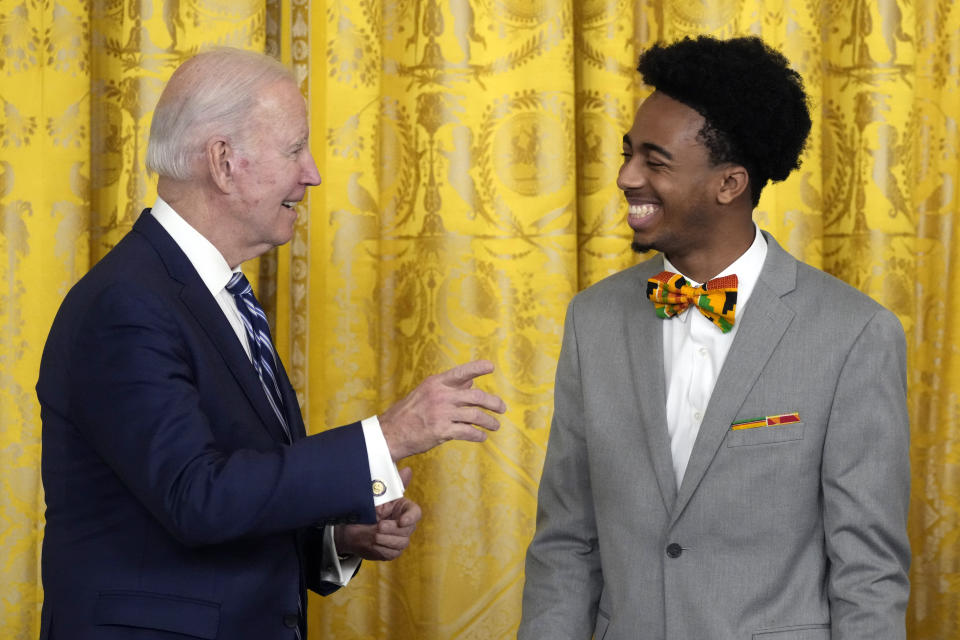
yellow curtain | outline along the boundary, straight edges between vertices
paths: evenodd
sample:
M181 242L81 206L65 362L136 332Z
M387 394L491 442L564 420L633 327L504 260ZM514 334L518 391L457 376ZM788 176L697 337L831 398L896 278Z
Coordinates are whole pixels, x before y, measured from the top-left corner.
M552 381L565 305L576 291L633 262L620 194L614 186L620 142L644 93L634 68L639 51L655 40L705 33L723 36L754 33L783 50L806 79L815 125L800 173L765 192L755 218L796 255L852 283L896 311L906 327L910 352L910 407L913 420L912 595L908 621L910 638L936 640L957 635L960 585L960 432L958 302L948 294L960 253L952 222L960 210L960 6L949 0L398 0L172 0L162 3L0 0L0 280L0 558L0 637L36 638L42 597L38 567L43 505L39 474L39 413L33 389L45 335L62 295L127 229L155 192L141 164L152 107L171 69L202 46L225 44L269 51L293 66L310 107L313 147L325 184L311 191L292 243L250 265L312 432L381 411L425 376L476 356L494 360L498 371L481 385L502 394L509 405L502 430L482 445L451 443L415 460L411 495L426 512L408 553L392 564L366 563L349 588L310 603L311 637L425 639L511 638L519 620L524 552L533 530L536 493L549 424Z

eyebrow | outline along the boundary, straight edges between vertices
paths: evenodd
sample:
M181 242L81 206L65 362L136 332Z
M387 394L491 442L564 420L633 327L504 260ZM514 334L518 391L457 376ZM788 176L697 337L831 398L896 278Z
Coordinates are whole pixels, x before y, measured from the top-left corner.
M649 142L645 142L639 145L648 151L653 151L658 153L670 160L674 159L672 154L664 148L654 143ZM628 134L623 135L623 143L631 148L634 148L632 142Z

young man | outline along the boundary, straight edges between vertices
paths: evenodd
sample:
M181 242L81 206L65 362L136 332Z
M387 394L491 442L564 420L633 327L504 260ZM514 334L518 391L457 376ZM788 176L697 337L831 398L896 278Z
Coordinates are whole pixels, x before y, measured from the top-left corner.
M904 638L910 555L906 531L909 483L904 334L894 315L847 285L793 258L752 222L752 212L767 181L784 180L797 165L811 125L801 80L783 57L756 38L717 39L700 37L650 49L641 56L638 70L655 91L640 107L624 142L624 160L617 182L626 197L634 250L663 253L584 290L570 303L556 379L554 416L540 490L537 530L528 552L520 639L673 640L863 640Z
M265 55L223 48L190 58L173 74L155 109L146 164L159 175L157 203L139 217L130 233L70 291L58 313L45 346L37 389L42 419L42 476L47 504L42 563L44 589L41 639L98 640L137 638L297 639L305 637L306 587L327 594L347 582L362 559L391 560L403 552L422 512L403 496L403 484L394 462L452 439L479 441L499 423L483 410L504 412L501 398L470 387L474 378L492 371L491 363L478 360L432 377L378 417L307 437L295 394L274 351L267 321L238 265L292 238L298 200L321 180L309 148L306 105L289 70Z

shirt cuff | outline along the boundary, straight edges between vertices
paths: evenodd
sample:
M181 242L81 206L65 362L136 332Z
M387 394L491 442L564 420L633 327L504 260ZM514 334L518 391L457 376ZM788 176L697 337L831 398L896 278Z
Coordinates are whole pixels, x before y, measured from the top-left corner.
M333 526L324 527L322 558L321 580L341 586L346 586L356 572L361 560L358 556L349 556L342 559L338 556L333 534Z
M392 459L377 416L373 416L361 421L367 451L374 505L378 506L400 498L404 495L404 487L396 466Z

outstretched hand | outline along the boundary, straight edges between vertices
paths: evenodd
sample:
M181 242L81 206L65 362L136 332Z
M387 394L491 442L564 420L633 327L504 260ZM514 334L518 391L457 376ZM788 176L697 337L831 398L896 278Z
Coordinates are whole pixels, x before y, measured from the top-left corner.
M337 552L343 554L352 554L367 560L388 561L398 558L409 544L410 538L423 514L420 506L405 497L375 507L378 521L375 525L349 525L337 526L334 530L334 536ZM412 468L403 468L399 472L405 488L412 478Z
M448 440L485 441L486 433L474 427L492 431L499 429L499 421L486 411L503 414L507 408L502 398L473 387L474 378L494 372L494 365L486 360L476 360L429 377L404 398L396 403L379 416L380 425L392 457L396 461L408 456L424 452Z

